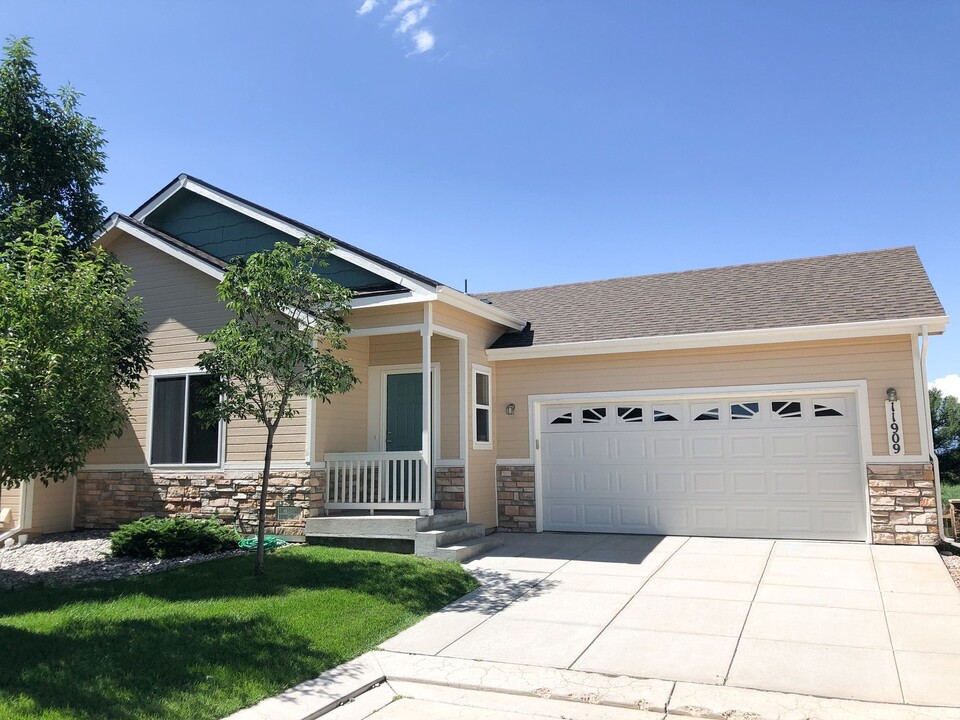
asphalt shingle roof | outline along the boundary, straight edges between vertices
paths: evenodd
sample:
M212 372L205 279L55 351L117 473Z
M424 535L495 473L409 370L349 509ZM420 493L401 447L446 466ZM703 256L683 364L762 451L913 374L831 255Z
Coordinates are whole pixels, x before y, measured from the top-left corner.
M913 246L893 249L596 281L474 295L530 322L523 331L503 334L491 348L510 348L574 342L831 324L942 316L946 315Z

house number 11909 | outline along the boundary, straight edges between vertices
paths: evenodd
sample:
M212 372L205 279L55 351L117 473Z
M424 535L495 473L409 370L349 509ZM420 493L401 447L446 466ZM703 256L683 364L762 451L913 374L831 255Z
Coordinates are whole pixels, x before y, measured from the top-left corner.
M900 400L886 400L886 416L888 433L889 451L889 455L899 455L903 453L901 424L900 423Z

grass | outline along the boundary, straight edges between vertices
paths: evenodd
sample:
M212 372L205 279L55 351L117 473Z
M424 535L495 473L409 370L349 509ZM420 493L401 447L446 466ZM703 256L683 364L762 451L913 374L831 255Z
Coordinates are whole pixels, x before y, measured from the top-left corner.
M960 483L951 483L941 480L941 494L942 502L945 506L948 500L953 499L960 499Z
M194 565L168 572L69 588L36 587L0 594L0 647L4 652L0 677L0 718L39 720L217 719L272 695L354 657L477 586L459 565L390 554L317 547L291 548L267 557L267 575L254 578L252 557L239 557Z

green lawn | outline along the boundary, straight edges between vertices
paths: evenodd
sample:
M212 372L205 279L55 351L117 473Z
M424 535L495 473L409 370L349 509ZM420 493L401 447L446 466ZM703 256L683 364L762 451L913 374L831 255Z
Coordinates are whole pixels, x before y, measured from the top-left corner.
M219 718L349 660L475 587L477 583L456 564L422 560L408 556L317 547L290 548L267 557L267 575L253 578L253 558L247 556L199 564L169 572L70 588L33 588L0 593L0 718L61 719Z
M953 499L960 499L960 484L952 484L945 481L941 481L941 496L944 505L946 505L948 500Z

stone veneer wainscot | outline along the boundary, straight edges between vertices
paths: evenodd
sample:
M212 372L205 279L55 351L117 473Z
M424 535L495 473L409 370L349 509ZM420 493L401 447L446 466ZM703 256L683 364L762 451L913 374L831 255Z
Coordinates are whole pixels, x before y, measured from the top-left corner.
M498 529L507 532L536 532L535 468L531 465L504 465L497 467Z
M440 466L435 469L435 508L443 510L465 510L465 475L463 466Z
M236 524L240 532L256 532L260 474L254 471L215 472L85 471L78 474L75 525L79 528L112 528L145 516L188 516L203 519L216 519L227 524ZM271 534L286 535L303 535L306 517L317 515L324 505L324 470L272 471L268 497L266 532ZM292 506L299 511L294 519L277 520L276 506Z
M872 532L873 542L877 544L922 545L936 545L940 540L937 511L933 464L867 464Z

